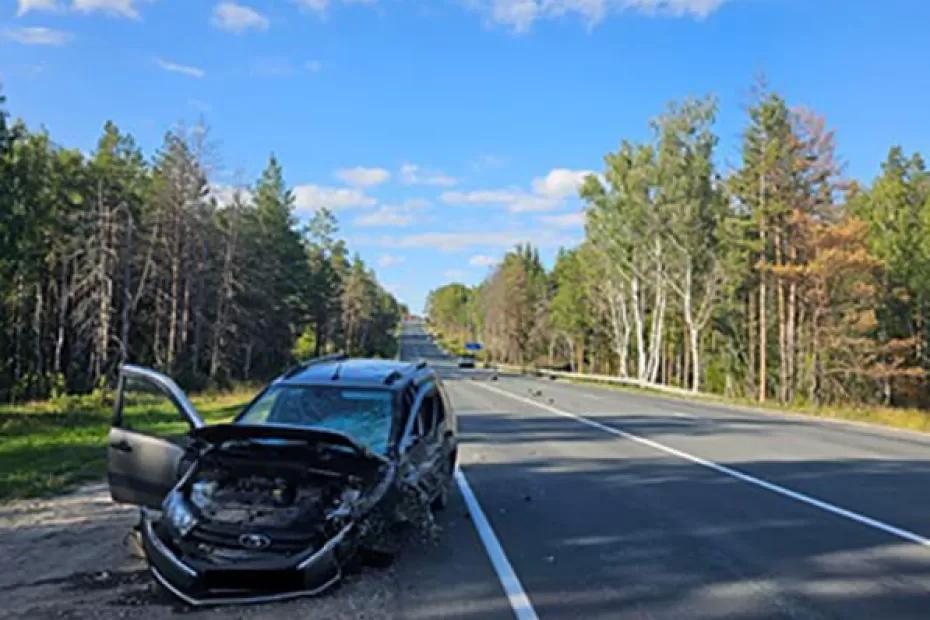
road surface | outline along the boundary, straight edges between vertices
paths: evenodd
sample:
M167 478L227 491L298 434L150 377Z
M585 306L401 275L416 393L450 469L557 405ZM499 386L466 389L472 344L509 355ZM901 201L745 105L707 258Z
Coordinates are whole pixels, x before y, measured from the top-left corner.
M401 598L400 616L414 618L590 618L929 618L930 609L930 438L910 433L733 409L723 406L549 380L457 369L431 342L419 324L405 325L401 354L406 359L427 358L440 367L460 420L460 467L481 513L477 522L459 494L444 519L449 530L438 547L415 563L400 563L401 583L411 584Z

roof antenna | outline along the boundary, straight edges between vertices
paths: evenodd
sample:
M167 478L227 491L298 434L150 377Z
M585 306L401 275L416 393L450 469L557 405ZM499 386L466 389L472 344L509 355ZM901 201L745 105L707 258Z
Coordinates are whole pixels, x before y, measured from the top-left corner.
M335 368L334 372L331 378L334 381L339 379L340 377L340 372L342 367L342 363L338 363Z

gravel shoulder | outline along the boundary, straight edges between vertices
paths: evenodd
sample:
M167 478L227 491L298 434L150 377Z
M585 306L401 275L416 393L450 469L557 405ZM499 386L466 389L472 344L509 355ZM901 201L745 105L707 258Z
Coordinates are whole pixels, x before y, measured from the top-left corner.
M181 605L158 591L141 558L134 556L127 535L136 519L136 509L111 502L106 484L92 484L67 495L44 499L18 500L0 504L0 552L3 568L0 575L0 618L92 618L99 620L122 618L217 618L254 618L307 617L369 619L393 618L397 608L397 569L363 569L358 573L347 575L340 586L323 596L265 605L195 609Z

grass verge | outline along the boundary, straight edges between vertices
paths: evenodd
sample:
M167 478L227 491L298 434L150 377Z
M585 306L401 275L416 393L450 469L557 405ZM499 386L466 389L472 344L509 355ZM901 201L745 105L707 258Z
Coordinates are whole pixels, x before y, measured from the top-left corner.
M61 493L83 482L102 479L106 469L106 442L112 414L112 402L99 395L69 396L53 400L14 405L0 405L0 501L16 498L47 496ZM229 392L194 395L191 400L206 422L222 422L230 419L257 393L255 388L241 387ZM183 435L187 429L185 423L164 407L140 403L131 411L138 430L151 431L159 435Z
M898 408L878 406L816 406L804 404L795 404L783 405L776 403L761 403L750 399L730 398L715 394L699 393L692 395L679 395L643 387L606 382L592 379L560 378L559 381L588 385L595 385L614 390L635 393L645 392L665 398L686 402L697 400L743 411L803 416L925 433L930 433L930 411L910 408Z

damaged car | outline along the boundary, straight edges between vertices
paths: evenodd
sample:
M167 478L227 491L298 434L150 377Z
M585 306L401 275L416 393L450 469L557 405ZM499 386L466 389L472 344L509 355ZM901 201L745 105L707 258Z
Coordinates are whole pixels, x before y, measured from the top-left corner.
M152 575L166 590L190 605L259 602L320 593L340 580L344 569L362 552L389 555L398 552L397 530L446 505L456 461L456 419L439 377L425 362L353 359L333 355L301 364L270 383L228 424L205 424L187 397L171 379L150 369L125 364L121 369L108 446L108 480L113 500L140 506L139 535Z

